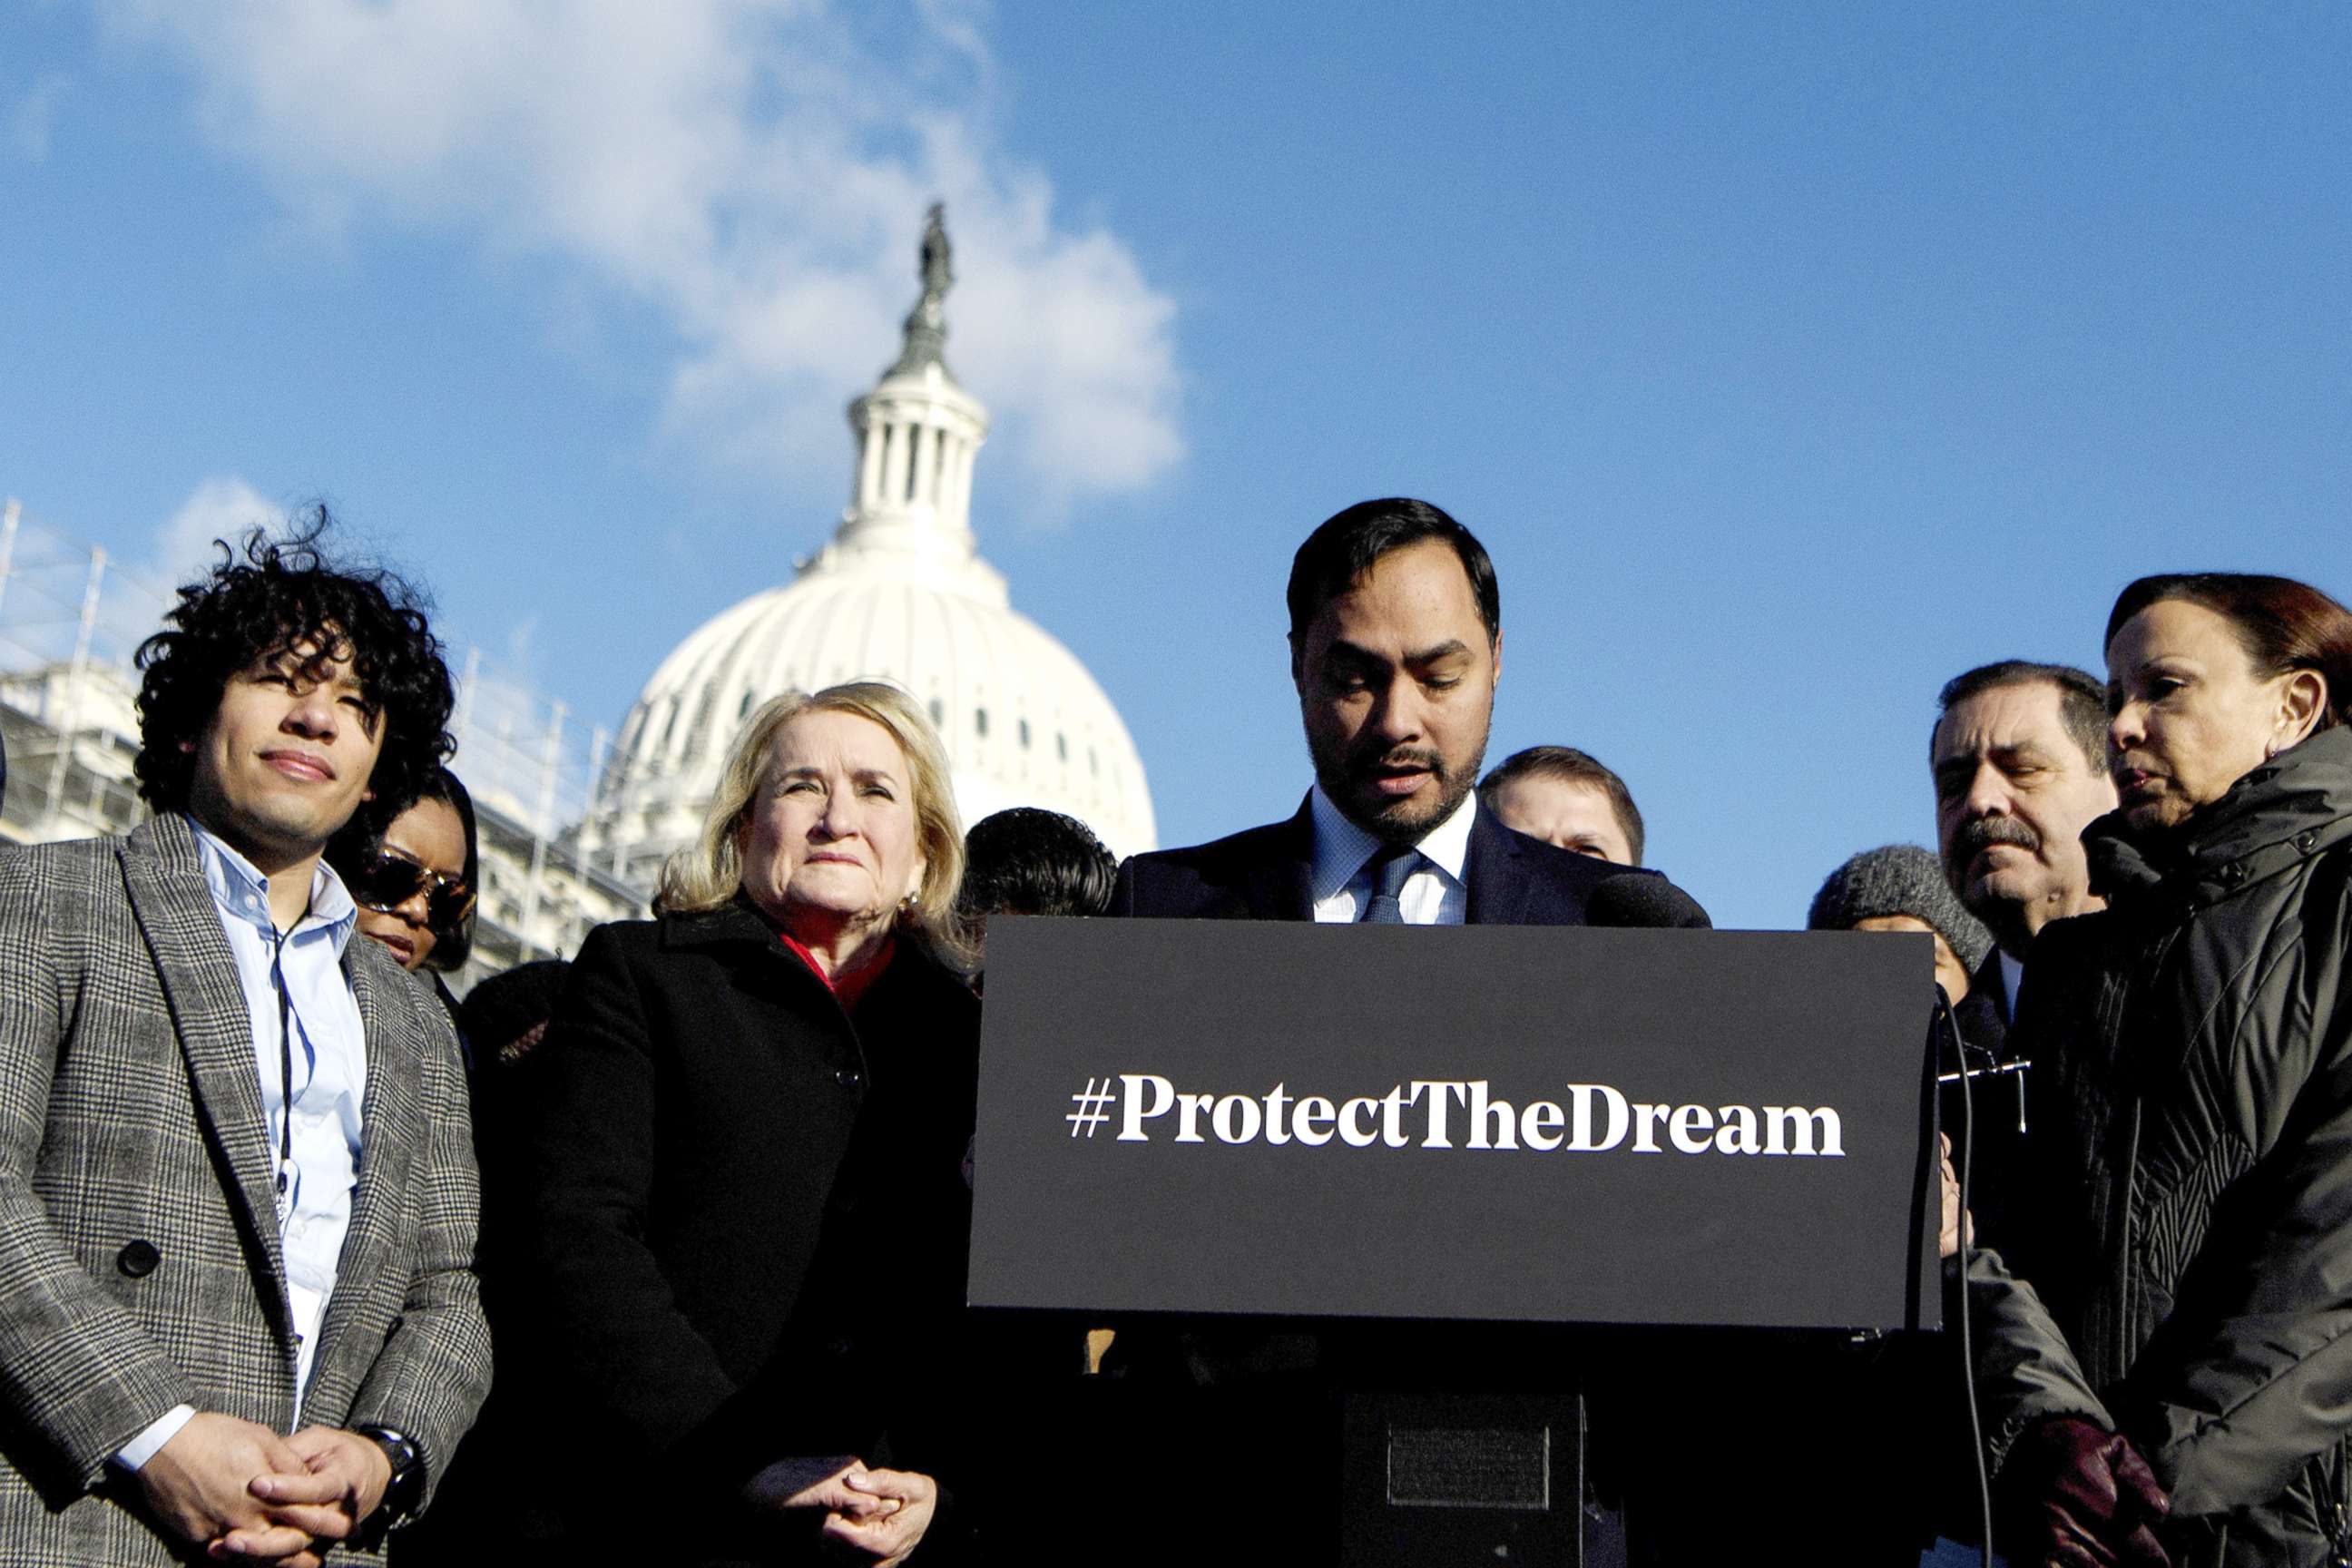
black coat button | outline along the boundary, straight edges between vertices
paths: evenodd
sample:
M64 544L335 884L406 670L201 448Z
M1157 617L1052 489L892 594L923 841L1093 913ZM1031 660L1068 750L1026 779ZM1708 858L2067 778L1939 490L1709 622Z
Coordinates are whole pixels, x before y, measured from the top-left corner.
M161 1261L160 1252L151 1242L142 1239L128 1243L117 1253L117 1265L121 1273L131 1279L142 1279L152 1272Z

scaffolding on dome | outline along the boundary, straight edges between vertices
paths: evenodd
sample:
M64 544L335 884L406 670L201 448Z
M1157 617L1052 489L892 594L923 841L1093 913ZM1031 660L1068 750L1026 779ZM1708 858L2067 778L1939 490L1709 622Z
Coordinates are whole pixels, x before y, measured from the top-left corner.
M172 594L123 567L106 551L41 522L11 498L0 505L0 734L5 744L5 799L0 799L0 841L38 843L126 832L145 816L131 768L138 751L136 651L172 605ZM459 697L450 727L458 747L451 764L475 799L483 872L474 954L454 988L530 959L570 956L593 924L642 913L644 893L611 874L583 864L572 847L572 829L584 816L609 738L603 727L578 722L565 704L475 647L451 652Z

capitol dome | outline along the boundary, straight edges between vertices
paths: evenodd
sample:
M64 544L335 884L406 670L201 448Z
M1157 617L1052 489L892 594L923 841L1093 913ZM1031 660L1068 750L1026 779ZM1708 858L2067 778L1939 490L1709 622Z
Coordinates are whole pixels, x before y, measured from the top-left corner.
M582 852L650 889L667 854L694 837L740 723L768 697L864 679L887 679L925 706L943 738L965 826L1009 805L1042 805L1080 818L1119 857L1156 847L1155 821L1140 759L1118 711L1076 656L1011 605L1004 578L978 555L969 520L972 463L988 428L987 410L955 382L941 359L950 248L935 205L922 242L924 294L907 321L905 350L873 390L848 409L859 449L853 500L833 539L786 584L745 598L694 631L660 665L631 710L578 835Z

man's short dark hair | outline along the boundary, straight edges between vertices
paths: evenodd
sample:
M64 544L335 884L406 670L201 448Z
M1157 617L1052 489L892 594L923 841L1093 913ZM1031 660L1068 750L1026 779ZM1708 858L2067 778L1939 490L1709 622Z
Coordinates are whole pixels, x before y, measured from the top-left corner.
M450 677L417 594L399 577L382 570L341 570L330 563L319 546L331 521L325 507L310 508L284 539L272 540L259 528L244 536L241 551L216 540L222 558L203 581L181 587L164 629L145 640L136 655L142 679L139 701L142 748L134 767L142 797L158 812L185 808L194 768L194 745L211 726L231 678L258 663L310 646L312 674L321 676L326 657L347 653L365 703L381 725L382 745L369 784L379 797L415 800L455 746L446 729L455 700Z
M1622 779L1610 768L1580 749L1560 745L1539 745L1517 752L1489 772L1477 786L1481 803L1490 809L1500 792L1514 782L1533 778L1547 778L1596 788L1603 794L1627 842L1633 864L1642 862L1645 847L1644 821Z
M970 921L998 914L1050 915L1098 915L1109 907L1116 877L1116 859L1085 823L1063 814L1033 806L1000 811L976 823L966 835L966 870L958 895L958 910Z
M2078 667L2011 658L1982 666L1953 678L1939 691L1937 724L1931 728L1931 750L1944 717L1958 704L1991 689L2045 682L2058 690L2062 725L2095 772L2104 774L2107 768L2106 742L2108 721L2105 684Z
M1297 552L1286 593L1294 652L1305 632L1327 604L1361 583L1380 558L1401 548L1433 540L1451 546L1464 566L1491 646L1499 638L1499 589L1494 568L1485 549L1468 530L1435 505L1406 497L1363 501L1341 510L1318 527Z

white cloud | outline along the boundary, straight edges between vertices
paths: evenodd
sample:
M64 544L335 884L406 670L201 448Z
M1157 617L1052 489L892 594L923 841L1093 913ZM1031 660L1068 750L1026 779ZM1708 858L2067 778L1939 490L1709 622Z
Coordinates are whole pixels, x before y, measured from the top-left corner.
M65 76L46 76L18 98L6 115L5 139L7 146L18 156L30 163L43 163L48 154L57 110L72 85Z
M667 387L666 427L731 458L829 475L846 462L839 409L888 362L916 289L915 252L924 206L946 200L960 285L950 301L949 363L992 408L1025 489L1046 505L1146 485L1181 456L1171 301L1150 284L1128 246L1109 231L1059 220L1045 174L1006 155L993 138L983 12L954 0L855 10L818 0L231 0L193 8L166 0L100 0L117 30L166 46L194 69L203 121L216 142L265 173L299 213L329 226L392 221L454 226L497 247L557 255L665 317L681 345ZM889 37L887 58L862 38Z
M242 478L231 475L210 477L199 483L173 513L159 526L153 540L150 557L138 570L154 587L163 590L197 579L219 561L215 540L236 545L247 532L257 526L273 531L281 529L289 517L285 508L265 497Z

